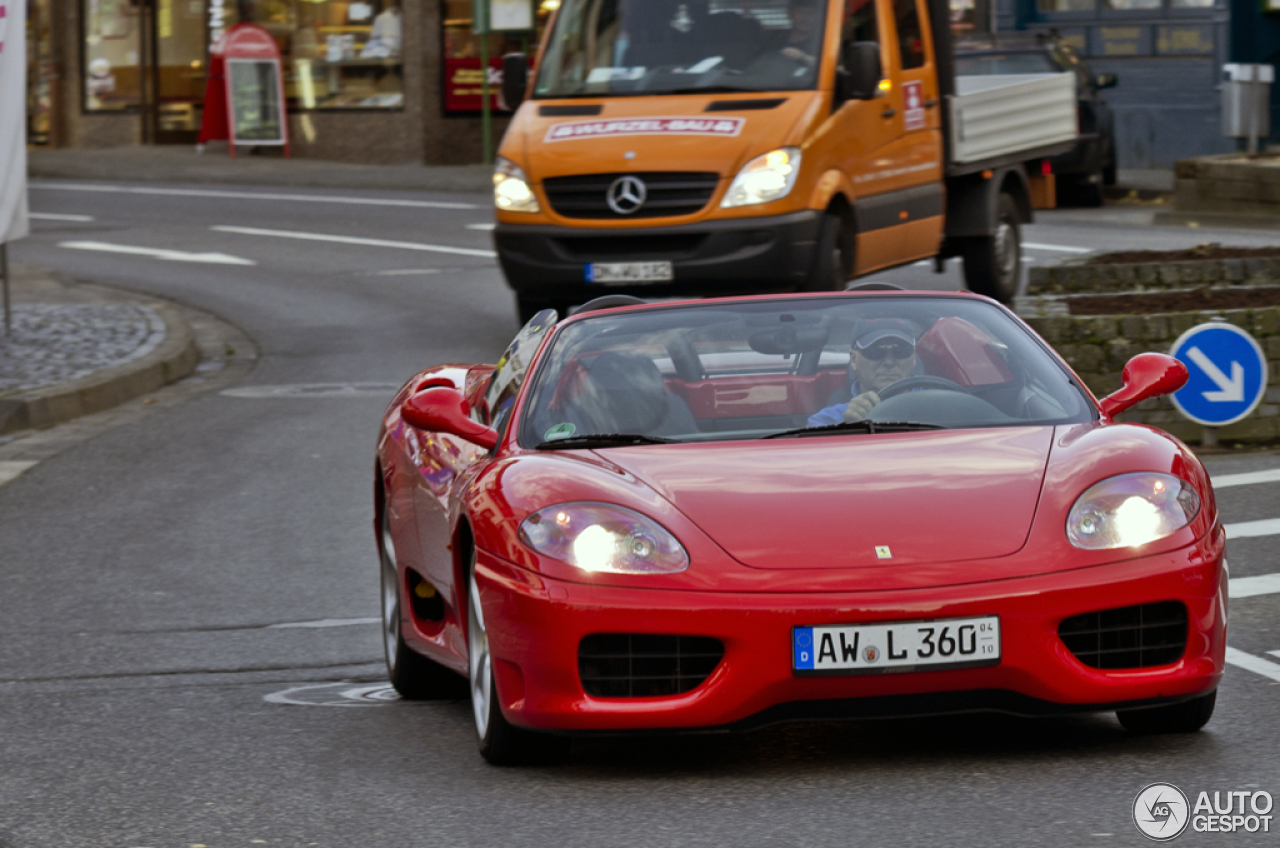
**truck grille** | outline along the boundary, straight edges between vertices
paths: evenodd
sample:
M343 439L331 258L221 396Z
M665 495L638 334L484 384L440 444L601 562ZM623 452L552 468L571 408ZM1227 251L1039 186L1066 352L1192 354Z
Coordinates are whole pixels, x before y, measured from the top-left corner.
M1059 636L1068 648L1084 665L1100 669L1120 669L1141 668L1169 664L1177 661L1183 654L1187 638L1187 614L1185 606L1179 602L1163 602L1082 614L1064 620L1059 627Z
M594 634L584 638L580 644L578 662L583 689L588 695L605 698L627 698L668 696L684 693L700 685L718 665L724 653L723 644L717 639L704 637L634 634Z
M707 205L715 191L719 178L716 173L692 173L671 172L665 173L604 174L548 178L544 181L543 187L553 211L564 217L580 219L630 219L678 216L696 213ZM647 194L644 204L629 214L621 215L612 209L607 200L608 191L615 181L624 176L631 176L643 181Z

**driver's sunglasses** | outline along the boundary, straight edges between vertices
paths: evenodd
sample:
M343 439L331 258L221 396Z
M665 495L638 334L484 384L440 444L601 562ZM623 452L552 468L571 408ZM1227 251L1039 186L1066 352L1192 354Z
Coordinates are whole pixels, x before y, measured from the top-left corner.
M889 356L897 360L904 360L910 358L914 353L914 346L902 341L875 344L864 349L858 349L860 354L868 359L879 362Z

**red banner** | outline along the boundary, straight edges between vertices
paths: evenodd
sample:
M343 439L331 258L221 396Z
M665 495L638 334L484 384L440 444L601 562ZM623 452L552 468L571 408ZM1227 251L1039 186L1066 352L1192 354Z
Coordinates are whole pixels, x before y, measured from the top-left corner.
M445 66L444 110L451 112L474 112L479 113L482 109L482 91L483 77L481 73L481 62L479 58L446 58ZM502 59L498 57L490 59L489 81L491 96L491 108L498 110L502 108L499 97L502 80Z

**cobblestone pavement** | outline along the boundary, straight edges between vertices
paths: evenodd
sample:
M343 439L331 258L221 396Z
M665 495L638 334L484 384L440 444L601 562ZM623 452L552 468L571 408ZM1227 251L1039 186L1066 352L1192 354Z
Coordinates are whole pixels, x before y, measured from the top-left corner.
M74 380L146 355L165 339L164 321L150 307L134 304L61 304L35 303L13 306L12 333L7 337L0 331L0 396Z

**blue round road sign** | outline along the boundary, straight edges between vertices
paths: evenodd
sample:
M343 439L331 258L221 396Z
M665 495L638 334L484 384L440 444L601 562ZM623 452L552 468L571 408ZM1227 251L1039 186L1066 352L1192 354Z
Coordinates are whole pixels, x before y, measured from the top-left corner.
M1257 406L1266 391L1268 372L1266 359L1257 341L1245 331L1231 324L1215 322L1198 325L1187 331L1173 345L1171 354L1188 368L1190 376L1186 385L1172 396L1173 403L1185 417L1207 426L1223 426L1245 418Z

